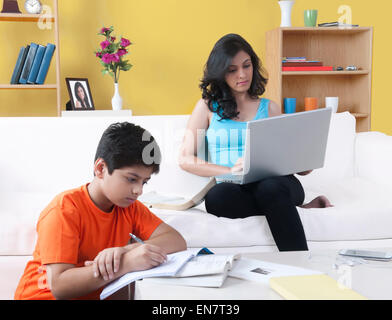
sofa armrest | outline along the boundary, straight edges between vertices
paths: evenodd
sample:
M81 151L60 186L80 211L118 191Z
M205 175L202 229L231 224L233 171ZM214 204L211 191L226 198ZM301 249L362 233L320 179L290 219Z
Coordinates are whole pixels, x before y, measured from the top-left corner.
M379 132L365 132L363 133L358 133L356 137L355 148L355 175L392 188L392 137Z

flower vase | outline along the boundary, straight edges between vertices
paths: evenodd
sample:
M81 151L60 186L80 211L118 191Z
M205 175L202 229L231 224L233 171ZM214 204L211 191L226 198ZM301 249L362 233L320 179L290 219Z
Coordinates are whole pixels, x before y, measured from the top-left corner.
M295 1L287 0L281 0L283 1L278 1L279 4L281 9L281 23L280 27L291 27L291 13L294 2Z
M112 109L115 111L121 110L122 108L122 99L119 93L119 87L118 83L114 83L114 86L115 90L114 95L112 99Z

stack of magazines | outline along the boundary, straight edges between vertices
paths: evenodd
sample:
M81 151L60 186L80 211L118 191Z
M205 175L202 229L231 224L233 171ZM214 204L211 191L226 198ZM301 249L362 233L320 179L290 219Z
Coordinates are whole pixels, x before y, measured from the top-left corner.
M282 71L332 71L334 67L330 66L323 66L323 62L318 60L309 60L308 61L306 57L284 57L282 60Z
M346 24L338 22L326 22L328 23L324 23L318 24L318 27L359 27L359 25L355 24Z

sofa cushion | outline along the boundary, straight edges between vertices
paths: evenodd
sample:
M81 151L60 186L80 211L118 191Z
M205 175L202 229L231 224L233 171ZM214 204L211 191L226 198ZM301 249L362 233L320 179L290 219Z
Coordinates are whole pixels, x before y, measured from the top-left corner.
M332 116L327 145L325 159L324 167L313 171L312 174L306 176L300 177L302 183L309 186L315 186L320 183L329 183L354 176L354 146L356 134L356 122L354 117L348 112L342 113L334 113Z
M356 174L361 177L382 185L392 191L392 136L387 135L379 132L364 132L358 134L356 140L355 156Z
M28 261L33 258L30 256L0 256L0 284L1 282L0 291L0 300L13 300L15 291Z
M386 189L367 180L354 177L341 180L332 184L320 186L305 190L307 202L320 195L326 195L334 206L333 208L309 209L297 208L301 218L308 241L339 241L381 239L392 238L392 204L385 201L389 195ZM234 247L275 245L265 216L254 216L243 219L237 219L219 218L205 212L205 206L201 205L185 212L157 209L153 208L150 210L183 234L189 246L194 247L202 246L217 247ZM383 206L377 206L377 211L375 212L376 203L383 203Z
M0 255L31 255L34 249L36 240L36 223L41 212L49 203L53 199L54 195L49 193L37 193L15 192L4 192L0 194L0 215L1 219L0 230Z

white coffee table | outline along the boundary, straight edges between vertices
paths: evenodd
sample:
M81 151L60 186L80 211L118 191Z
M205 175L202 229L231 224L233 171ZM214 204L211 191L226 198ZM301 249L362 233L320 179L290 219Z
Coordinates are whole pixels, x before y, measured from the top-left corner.
M264 261L289 265L321 271L368 298L377 300L392 299L392 262L367 262L363 264L358 264L354 266L336 264L337 250L328 250L330 251L255 253L243 254L242 256L246 258L263 260ZM146 300L278 300L283 299L276 292L271 289L268 284L228 277L221 288L207 288L182 286L164 285L146 281L136 281L135 299ZM377 249L386 251L389 249Z

